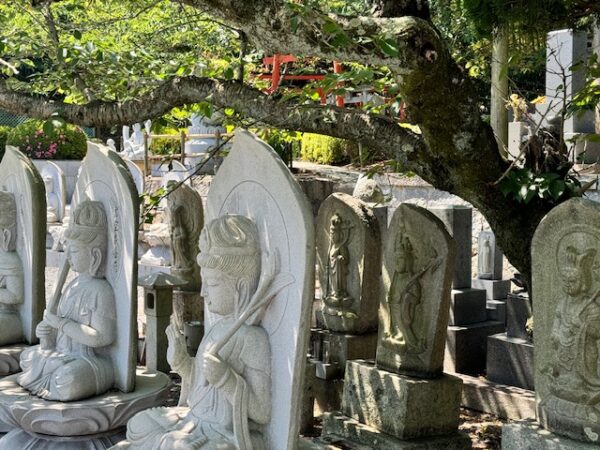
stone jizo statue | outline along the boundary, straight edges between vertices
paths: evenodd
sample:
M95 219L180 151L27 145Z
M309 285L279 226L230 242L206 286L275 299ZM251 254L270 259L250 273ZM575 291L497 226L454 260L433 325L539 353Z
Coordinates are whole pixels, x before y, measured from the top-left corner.
M50 176L44 176L43 180L46 191L47 211L47 223L55 223L60 221L59 213L60 203L59 196L55 191L53 178Z
M343 308L351 305L354 301L349 295L347 291L347 281L349 260L348 241L350 237L350 229L339 214L334 214L331 219L330 226L330 240L328 252L327 283L324 300L327 305L333 308Z
M21 342L24 338L22 324L18 310L19 305L24 302L24 278L22 262L16 251L17 229L17 209L13 194L6 192L0 191L0 311L0 345L12 344Z
M216 319L203 338L195 358L188 356L184 338L173 325L168 327L169 348L167 356L172 368L182 376L182 387L179 408L156 408L140 413L128 422L127 438L134 449L219 449L242 450L266 448L263 433L264 427L271 421L271 350L267 333L260 325L264 313L272 297L282 285L277 288L276 261L272 259L261 277L261 250L257 227L251 219L240 215L225 215L211 221L202 231L198 261L202 274L202 293L208 310Z
M63 269L57 290L60 295L57 304L50 303L45 311L43 321L37 326L36 333L42 344L27 349L22 353L20 362L23 372L18 378L18 383L34 395L48 400L71 401L102 394L112 388L115 379L113 365L107 349L114 342L116 335L116 308L113 289L105 277L108 231L107 217L102 203L93 201L82 201L75 209L68 228L65 233L68 265L77 275L60 294L67 272Z

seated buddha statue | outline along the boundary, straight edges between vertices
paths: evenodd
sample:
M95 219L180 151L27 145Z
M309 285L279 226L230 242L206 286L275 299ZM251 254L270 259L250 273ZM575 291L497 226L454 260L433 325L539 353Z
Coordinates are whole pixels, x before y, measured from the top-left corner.
M202 293L209 311L215 319L203 338L195 358L187 355L185 341L180 332L171 324L167 329L169 344L167 356L171 367L182 376L180 408L153 408L137 414L129 421L127 430L128 448L139 449L207 449L240 450L265 449L263 427L271 421L271 351L267 333L260 325L260 313L251 314L239 328L234 326L257 298L263 297L259 280L261 273L261 255L257 229L253 221L243 216L227 215L211 221L202 231L198 260L202 273ZM219 342L222 346L217 352L211 351Z
M51 305L46 309L43 321L36 327L36 334L40 339L40 345L28 348L21 355L20 364L23 371L18 377L18 383L34 395L48 400L67 401L79 400L104 393L113 387L115 377L112 362L108 350L116 337L116 307L113 289L105 277L108 232L107 217L101 202L83 201L74 209L73 216L65 233L66 243L66 254L69 266L77 275L66 287L62 293L55 309Z
M17 229L17 209L13 194L6 192L0 191L0 237L0 345L15 344L23 341L23 330L18 308L24 301L24 283L22 262L16 251Z
M47 223L55 223L60 221L59 211L60 203L58 195L54 189L54 179L50 176L44 176L43 179L46 191L47 211Z

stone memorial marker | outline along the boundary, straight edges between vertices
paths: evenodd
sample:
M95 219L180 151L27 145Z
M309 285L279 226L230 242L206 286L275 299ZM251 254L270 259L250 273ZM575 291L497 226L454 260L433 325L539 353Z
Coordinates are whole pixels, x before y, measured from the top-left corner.
M171 274L186 282L174 292L174 305L175 319L179 329L183 331L185 322L196 321L202 321L203 317L202 309L203 305L202 298L200 294L201 285L200 268L196 262L198 253L198 240L204 224L204 216L202 200L198 192L186 184L182 184L167 197L167 214L169 223L171 256Z
M364 202L342 193L334 193L323 202L317 218L317 259L321 292L322 307L318 315L325 328L338 332L353 334L360 334L377 329L377 317L381 254L381 248L378 224L370 208Z
M411 204L401 204L395 211L390 224L391 232L384 248L382 281L385 294L379 309L380 316L379 339L377 354L377 366L394 372L423 377L436 377L442 373L445 342L449 308L453 266L456 253L456 245L440 220L427 210Z
M60 167L51 161L46 161L40 172L43 180L46 191L47 215L47 223L62 222L65 216L66 200L66 181L64 173Z
M538 420L545 431L530 422L512 424L503 428L503 449L530 448L538 450L571 449L575 450L596 449L600 444L600 408L597 400L600 394L600 378L598 344L600 340L600 307L598 303L600 284L597 274L600 246L600 205L587 199L576 198L564 202L548 213L538 226L532 242L532 289L534 321L536 403Z
M47 305L43 321L35 328L41 344L24 350L20 361L23 373L3 379L0 383L0 416L4 430L13 429L0 440L0 449L17 448L107 448L111 436L118 435L128 418L141 409L153 406L162 400L169 382L167 376L136 374L137 332L136 328L137 279L135 254L137 247L137 223L139 205L133 181L125 164L117 154L105 148L88 142L88 151L77 183L72 205L73 213L65 234L69 259L61 270L54 295ZM75 278L63 288L69 270L76 274ZM70 441L68 445L61 441L66 437Z
M168 330L174 356L170 362L183 378L180 408L158 408L141 413L128 423L127 440L116 448L182 448L206 444L214 448L261 448L279 450L296 448L302 387L311 304L314 291L314 245L312 215L306 198L284 164L272 149L247 132L239 130L236 135L235 145L213 182L208 197L206 223L200 241L199 263L202 269L203 293L206 300L207 331L195 359L187 355L182 335L172 325ZM185 428L189 416L199 423L195 428Z
M446 351L444 366L446 371L474 375L478 375L485 370L487 355L487 336L503 332L505 328L504 321L488 320L486 290L472 287L471 259L472 247L472 207L460 205L444 205L428 208L445 224L448 231L457 243L457 254L452 287L449 325L447 334Z
M443 223L429 211L411 204L401 204L396 210L391 220L387 240L384 246L382 283L383 291L380 308L379 337L376 365L368 361L347 361L341 412L325 413L323 423L323 436L340 436L352 443L380 449L470 449L469 437L458 433L458 426L462 381L456 377L443 374L442 369L450 303L450 293L456 253L456 244L447 231Z
M0 304L0 369L0 376L8 375L19 371L19 358L23 349L38 342L34 329L41 320L45 303L45 286L44 281L46 226L46 206L43 180L32 162L15 148L7 145L0 167L0 200L2 212L0 223L3 238L0 244L0 290L2 297Z
M140 195L144 192L145 184L145 178L142 171L137 164L129 160L124 160L127 166L130 171L134 181L138 195Z
M477 277L472 280L472 287L475 289L485 289L488 303L488 310L490 307L490 302L497 301L501 301L505 302L507 296L510 291L510 280L503 280L503 255L502 250L498 247L494 233L489 230L482 230L479 235L478 240L477 269ZM498 320L504 321L505 315L499 315ZM492 305L498 306L494 302Z

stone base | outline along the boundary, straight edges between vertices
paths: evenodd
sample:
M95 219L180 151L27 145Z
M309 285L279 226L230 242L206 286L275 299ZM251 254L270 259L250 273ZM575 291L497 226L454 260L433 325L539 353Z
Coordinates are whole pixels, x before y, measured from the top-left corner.
M453 374L462 379L463 383L461 406L474 410L513 420L535 419L536 415L535 392L515 387L492 382L479 377L473 377L461 374Z
M56 438L48 439L48 436L32 435L20 429L14 429L0 439L0 450L30 449L43 450L104 450L109 449L119 442L125 439L125 430L121 430L109 436L101 436L95 437L89 436L83 439Z
M529 337L526 330L526 325L527 321L532 315L532 310L530 301L528 295L510 294L507 299L507 310L506 331L508 336L513 338L528 339Z
M17 375L13 375L0 380L0 431L5 432L19 429L38 437L43 434L44 439L69 438L85 440L94 439L99 436L108 435L123 430L130 418L142 410L161 405L166 402L171 381L167 375L155 372L151 373L142 368L138 368L136 376L136 387L133 392L125 393L118 391L110 391L103 395L79 401L67 402L47 401L32 395L16 382ZM9 447L4 445L6 436L0 439L0 449L27 448L25 447Z
M462 326L485 321L486 319L486 296L484 290L467 288L452 289L451 296L451 303L450 310L449 325Z
M491 320L506 323L506 308L507 308L505 300L487 300L486 304L487 320Z
M46 267L62 267L66 259L66 253L62 251L51 250L49 248L46 252Z
M476 279L472 279L472 287L475 289L482 289L486 291L486 296L487 300L501 300L506 299L509 293L511 288L511 284L510 280L493 280L474 278Z
M529 390L534 390L534 347L532 343L527 340L516 338L511 338L504 333L491 336L488 338L487 361L487 377L490 381L518 387Z
M315 449L319 448L326 449L328 444L337 444L336 448L357 448L356 443L361 444L371 449L384 450L464 450L471 449L471 442L468 436L456 431L446 436L421 438L408 440L402 440L363 424L339 413L326 413L323 417L323 435L319 440L324 447L304 447ZM344 441L349 443L344 445Z
M338 378L343 378L347 360L362 360L375 359L377 347L377 332L358 335L338 333L327 330L319 329L311 332L311 339L320 339L320 344L321 354L312 356L318 356L322 362L325 356L322 353L324 347L323 342L328 340L329 344L329 353L328 358L330 363L336 364L338 368Z
M572 440L552 433L541 428L536 422L530 421L525 421L503 425L502 432L502 450L598 450L598 444L586 443Z
M444 362L444 370L451 373L453 372L474 375L479 375L484 373L486 367L487 341L488 336L504 332L505 328L504 323L495 321L487 321L466 326L452 326L448 327Z
M27 344L16 344L0 348L0 376L7 376L21 371L20 366L20 356L23 350L30 346Z
M364 361L350 361L347 363L342 404L342 413L366 425L401 439L410 439L450 434L455 433L458 428L461 390L462 381L456 377L444 375L436 379L425 379L409 377L378 369L371 363Z

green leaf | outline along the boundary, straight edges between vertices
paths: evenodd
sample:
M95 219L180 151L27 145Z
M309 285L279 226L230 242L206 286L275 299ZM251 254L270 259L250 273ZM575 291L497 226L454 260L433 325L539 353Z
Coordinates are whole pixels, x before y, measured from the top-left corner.
M80 40L82 36L82 35L81 31L76 29L76 30L73 31L73 36L76 38L74 39Z
M397 46L397 44L393 39L389 38L385 39L382 39L377 41L377 43L380 48L385 54L389 56L394 57L398 56L399 52L399 50Z
M550 195L556 200L561 196L562 196L565 190L566 186L565 182L562 180L556 180L550 185L549 190Z

